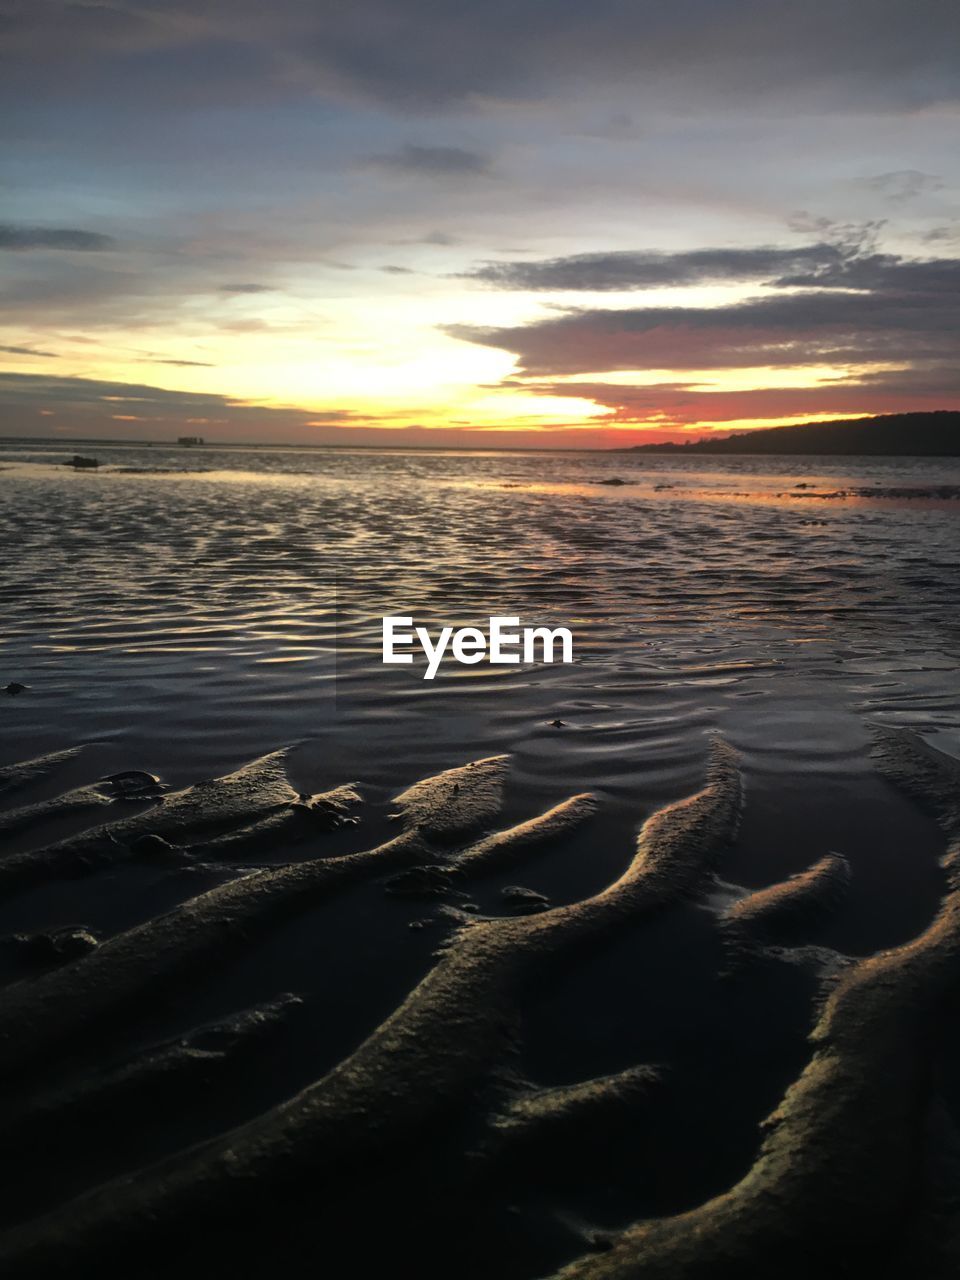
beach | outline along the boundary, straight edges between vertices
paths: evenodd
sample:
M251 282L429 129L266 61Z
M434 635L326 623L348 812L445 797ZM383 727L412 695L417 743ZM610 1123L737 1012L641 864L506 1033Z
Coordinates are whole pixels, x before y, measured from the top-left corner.
M0 1275L5 1280L170 1280L170 1276L327 1280L944 1280L960 1275L960 376L960 9L937 0L727 4L430 0L274 1L0 0L0 128L4 137L0 261Z
M9 1005L0 1035L10 1087L5 1128L23 1166L22 1185L7 1205L8 1254L30 1275L111 1257L151 1275L188 1229L206 1266L276 1256L296 1274L302 1244L320 1231L326 1258L362 1253L369 1271L413 1259L423 1277L628 1276L631 1224L701 1211L753 1173L772 1215L832 1225L827 1206L807 1204L815 1175L786 1190L760 1127L812 1061L811 1031L832 1016L840 1081L886 1071L912 1099L928 1066L900 1060L930 1036L926 1023L890 1033L902 1009L870 994L868 967L934 928L950 882L940 862L959 833L948 796L960 754L960 633L955 610L960 531L960 459L689 457L596 453L176 447L0 441L0 523L4 538L0 683L26 686L0 698L0 931ZM444 665L436 674L381 663L381 618L412 613L430 628L484 625L493 614L573 631L572 664ZM899 1104L848 1096L837 1084L837 1167L865 1180L872 1212L901 1193L879 1180L915 1143ZM935 936L883 989L934 989L956 945ZM661 1224L645 1242L649 1275L701 1275ZM776 1134L801 1173L813 1114L809 1082ZM871 1106L890 1148L848 1156L843 1127ZM742 1274L764 1274L771 1252L762 1240L729 1249ZM852 1250L867 1249L855 1207L833 1204ZM929 1246L926 1220L894 1241L906 1258ZM716 1208L681 1238L731 1230ZM957 1120L957 1095L946 1087L937 1104ZM97 457L97 469L71 469L73 452ZM243 1195L224 1197L232 1160ZM851 1032L844 982L862 1015ZM157 779L104 782L132 770Z

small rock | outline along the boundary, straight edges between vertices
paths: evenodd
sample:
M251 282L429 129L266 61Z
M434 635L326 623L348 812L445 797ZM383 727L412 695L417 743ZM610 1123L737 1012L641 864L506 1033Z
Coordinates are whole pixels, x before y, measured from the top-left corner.
M566 723L559 719L555 719L550 722L551 727L558 728L566 727Z
M101 785L113 798L134 800L155 799L163 795L167 789L158 776L139 770L126 770L101 778Z
M301 803L302 808L311 815L311 819L323 830L334 830L346 825L359 825L359 818L349 815L344 805L336 802L324 799L317 799L305 804Z
M479 913L476 904L468 904L474 908L473 912L468 912L462 905L440 904L437 908L433 923L442 925L447 924L461 928L476 925ZM442 949L448 944L443 943L440 948Z
M64 926L59 928L31 934L16 934L2 940L8 947L12 947L28 962L42 965L67 962L86 954L99 944L98 938L84 926Z
M186 856L186 850L172 844L157 834L145 834L134 840L130 846L131 853L139 857L149 858L172 859L180 860Z
M453 882L459 875L456 869L438 865L425 865L408 868L389 877L385 882L385 892L390 896L424 899L444 898L457 895Z
M515 915L537 914L549 908L549 900L546 896L526 887L511 885L503 888L500 895L507 907L508 914Z
M15 681L9 683L3 688L2 692L10 696L15 696L29 689L31 687L19 682Z

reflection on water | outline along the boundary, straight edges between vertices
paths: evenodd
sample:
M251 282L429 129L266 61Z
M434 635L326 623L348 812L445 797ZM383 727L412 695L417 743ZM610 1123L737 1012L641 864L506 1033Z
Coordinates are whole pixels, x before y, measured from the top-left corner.
M704 732L719 725L744 749L759 773L863 771L868 719L913 723L951 750L958 747L956 576L960 538L960 467L956 460L684 458L608 454L456 453L83 446L103 463L98 471L71 472L68 447L6 442L0 449L0 528L8 551L0 577L2 677L31 687L1 704L4 759L83 740L185 779L286 743L310 739L341 782L344 769L382 785L491 748L515 751L520 782L541 788L597 786L616 798L642 781L652 793L677 794L696 782ZM574 629L576 664L525 669L447 666L431 685L417 667L384 668L379 661L380 617L405 612L429 626L482 624L494 612Z

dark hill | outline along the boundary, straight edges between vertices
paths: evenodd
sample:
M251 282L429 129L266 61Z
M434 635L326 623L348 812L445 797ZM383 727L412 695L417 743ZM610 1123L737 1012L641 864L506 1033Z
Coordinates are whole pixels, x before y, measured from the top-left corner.
M913 456L960 456L960 411L936 411L898 414L851 420L839 420L751 430L719 438L702 438L695 442L680 444L655 444L632 446L630 451L698 453L711 454L791 454Z

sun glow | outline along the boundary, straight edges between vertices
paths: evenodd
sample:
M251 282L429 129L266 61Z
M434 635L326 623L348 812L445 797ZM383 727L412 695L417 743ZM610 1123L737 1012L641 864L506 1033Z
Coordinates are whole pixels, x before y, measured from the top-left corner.
M599 374L575 374L559 376L551 380L551 385L576 387L585 384L631 387L652 387L681 384L685 389L700 392L723 391L741 392L770 389L800 389L825 386L857 379L872 374L896 372L901 366L885 363L873 363L847 366L817 365L752 366L727 369L650 369L620 370Z

